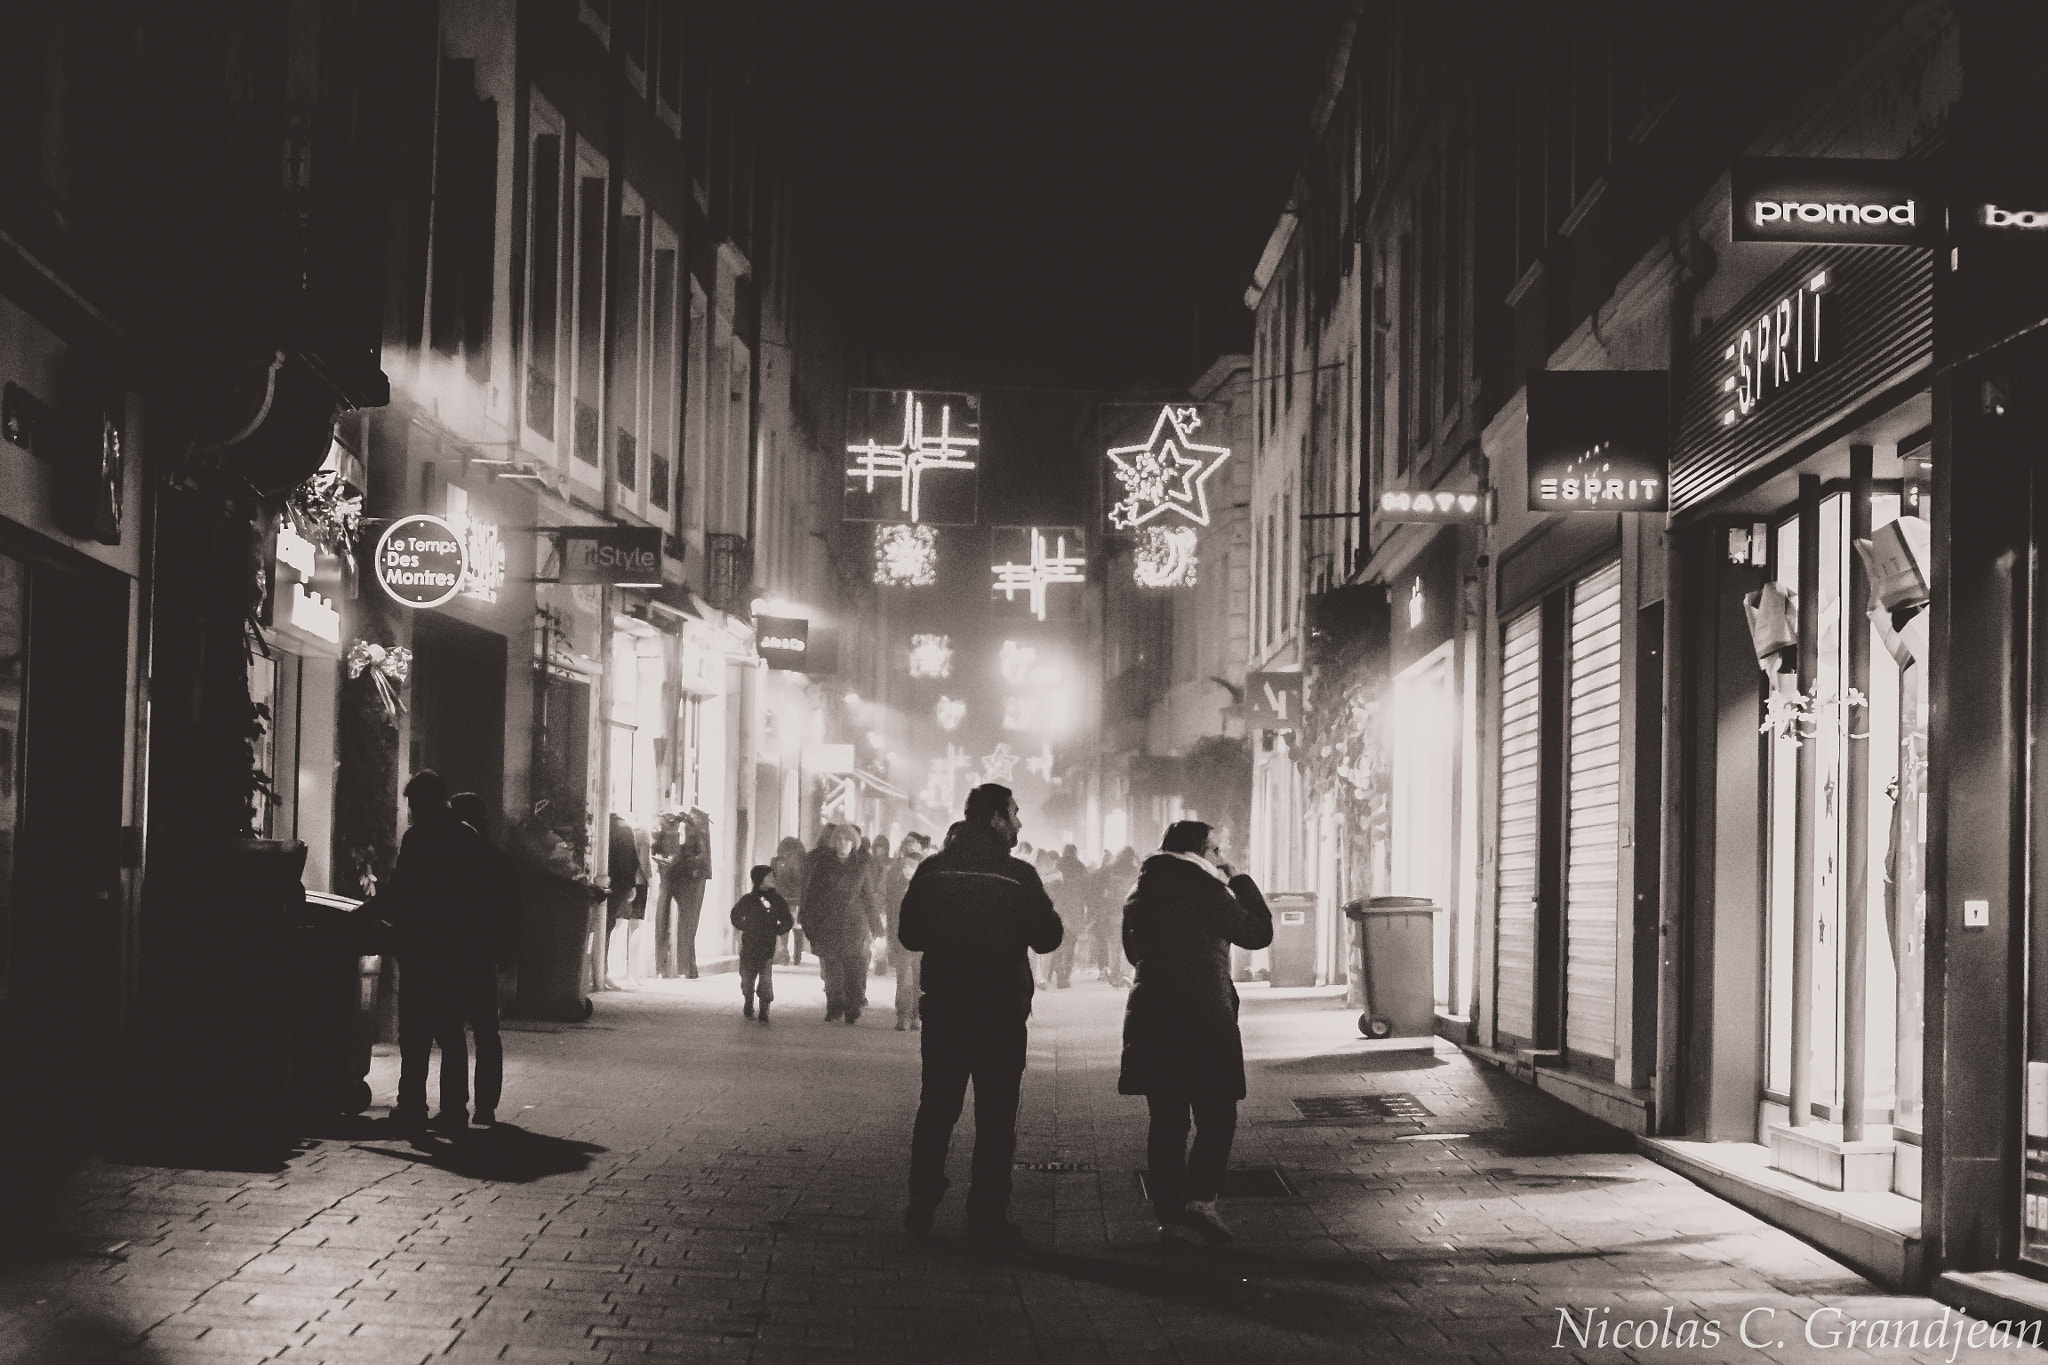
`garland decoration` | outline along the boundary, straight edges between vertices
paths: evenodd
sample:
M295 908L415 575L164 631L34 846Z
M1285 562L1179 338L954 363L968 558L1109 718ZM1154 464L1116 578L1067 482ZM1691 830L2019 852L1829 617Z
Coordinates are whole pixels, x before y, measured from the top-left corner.
M349 680L355 680L367 672L375 685L388 724L395 729L399 713L406 708L398 690L407 683L413 654L408 648L396 646L386 647L358 639L351 644L345 657Z

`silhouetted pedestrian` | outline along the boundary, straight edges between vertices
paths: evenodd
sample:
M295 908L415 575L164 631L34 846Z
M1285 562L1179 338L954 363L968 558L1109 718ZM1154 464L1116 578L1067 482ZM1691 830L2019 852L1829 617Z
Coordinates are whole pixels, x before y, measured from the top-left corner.
M712 873L708 814L694 810L684 814L678 830L678 850L662 873L656 923L656 950L658 975L698 979L697 944L705 886Z
M857 1024L865 1002L865 980L870 944L884 930L865 861L857 855L858 837L851 825L833 825L806 860L806 890L800 918L807 939L818 958L826 995L826 1021Z
M494 1125L502 1093L503 1054L498 1012L498 969L511 961L516 953L519 899L517 874L513 859L489 838L487 805L479 794L465 791L449 798L452 813L481 837L485 871L485 919L483 925L483 957L471 963L458 983L454 1004L473 1035L475 1057L474 1122L481 1126ZM449 1065L444 1051L443 1066Z
M1027 951L1049 952L1062 942L1062 924L1032 865L1011 855L1022 823L1013 794L1001 785L985 784L968 793L964 818L941 852L921 863L900 909L899 940L904 948L922 953L922 1093L912 1136L906 1229L918 1236L930 1233L937 1205L950 1184L945 1174L947 1150L971 1080L975 1096L976 1136L967 1206L969 1236L993 1245L1019 1245L1023 1234L1008 1218L1018 1101L1034 987Z
M739 931L738 965L744 1018L755 1019L758 996L760 1022L768 1023L773 996L773 960L779 936L789 931L795 921L787 903L775 888L775 874L769 865L757 865L750 870L752 889L735 903L730 914L730 924Z
M898 854L884 879L883 900L887 957L895 978L896 1031L917 1030L921 1024L919 1009L919 983L922 955L903 947L899 940L901 906L911 878L930 850L928 837L914 831L904 836Z
M1147 1096L1149 1110L1148 1185L1162 1238L1190 1231L1213 1243L1232 1239L1215 1206L1234 1136L1237 1102L1246 1095L1238 995L1230 977L1230 947L1265 948L1273 938L1272 918L1254 881L1226 863L1208 825L1183 820L1168 827L1160 852L1147 859L1124 909L1121 939L1138 975L1127 1002L1119 1093ZM1196 1136L1191 1153L1187 1147L1191 1117Z

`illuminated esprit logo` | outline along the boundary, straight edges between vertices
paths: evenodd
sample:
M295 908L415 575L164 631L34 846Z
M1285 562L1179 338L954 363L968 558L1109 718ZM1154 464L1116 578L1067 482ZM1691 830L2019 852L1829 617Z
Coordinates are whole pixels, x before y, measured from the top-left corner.
M1068 553L1068 531L1061 530L1049 540L1046 532L1036 527L1026 528L998 528L1024 532L1028 537L1027 557L1021 562L1011 559L991 565L994 578L991 596L999 594L1006 603L1014 602L1019 593L1025 594L1030 613L1042 623L1048 617L1048 589L1055 585L1085 583L1086 556L1078 552Z
M903 519L914 524L923 520L924 476L934 471L975 471L978 464L968 453L978 451L979 437L954 431L954 402L939 401L936 425L929 420L928 403L912 391L901 394L902 427L899 439L887 444L873 436L846 449L853 458L846 470L849 492L857 487L871 498L877 492L877 482L896 481L898 509ZM948 400L965 395L943 395Z
M1115 476L1127 494L1109 510L1112 525L1125 529L1136 527L1171 511L1198 525L1208 526L1210 518L1205 482L1231 456L1228 448L1195 442L1191 435L1203 424L1197 407L1164 405L1145 444L1111 449L1107 452Z

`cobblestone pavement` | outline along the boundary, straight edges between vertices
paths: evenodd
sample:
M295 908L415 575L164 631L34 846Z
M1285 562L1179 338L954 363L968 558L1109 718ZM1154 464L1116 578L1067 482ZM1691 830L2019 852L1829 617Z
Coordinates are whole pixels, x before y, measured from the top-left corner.
M1248 989L1244 1011L1251 1078L1233 1165L1277 1169L1285 1185L1263 1196L1224 1200L1240 1240L1224 1250L1159 1245L1137 1188L1144 1105L1114 1093L1121 994L1095 981L1040 996L1023 1099L1016 1215L1037 1246L1026 1254L977 1254L961 1240L957 1201L944 1209L936 1242L916 1243L898 1229L918 1042L875 1010L856 1028L824 1024L816 976L784 971L773 1025L742 1022L732 975L605 995L589 1026L516 1025L508 1037L507 1127L411 1144L377 1124L311 1142L279 1172L253 1173L90 1163L44 1186L46 1214L17 1228L0 1271L0 1361L250 1365L260 1361L568 1365L626 1361L839 1362L1890 1360L2038 1359L2030 1349L1893 1348L1903 1324L1945 1321L1929 1299L1888 1297L1828 1258L1632 1153L1618 1135L1440 1045L1433 1053L1363 1054L1349 1017L1330 996ZM390 1100L396 1059L383 1056L371 1078ZM1372 1108L1378 1096L1392 1114L1302 1111ZM953 1157L962 1175L968 1118Z

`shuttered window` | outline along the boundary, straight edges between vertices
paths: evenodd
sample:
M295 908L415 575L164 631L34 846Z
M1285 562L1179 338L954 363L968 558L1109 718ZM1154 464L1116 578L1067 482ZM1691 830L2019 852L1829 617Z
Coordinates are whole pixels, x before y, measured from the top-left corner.
M1526 1041L1535 1037L1535 982L1541 827L1541 610L1533 608L1506 626L1502 670L1500 821L1497 856L1497 1029Z
M1568 1050L1607 1060L1614 1056L1621 749L1621 646L1620 567L1616 563L1580 581L1573 587L1569 618L1565 894L1565 1044Z

